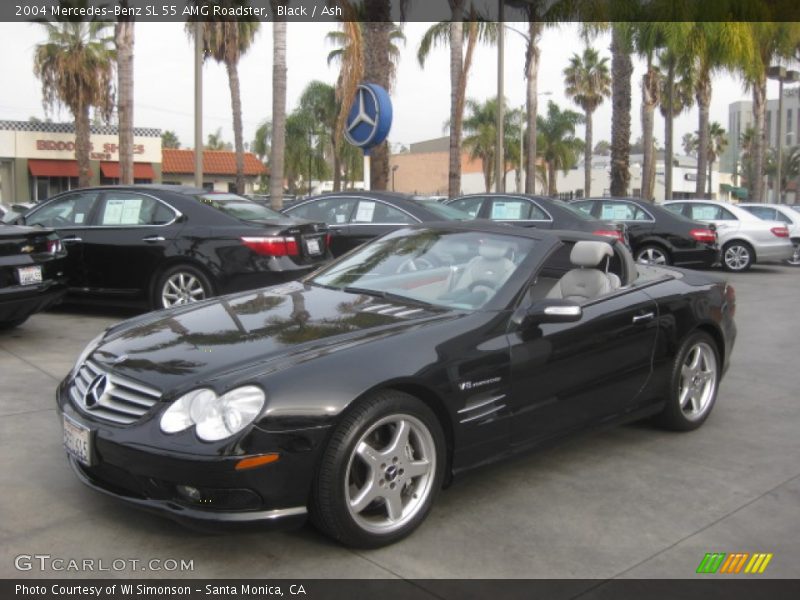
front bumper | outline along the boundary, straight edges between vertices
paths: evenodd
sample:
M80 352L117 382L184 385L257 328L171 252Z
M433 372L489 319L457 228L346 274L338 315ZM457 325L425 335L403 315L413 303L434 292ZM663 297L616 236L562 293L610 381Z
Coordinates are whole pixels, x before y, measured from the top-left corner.
M165 438L158 430L160 408L153 408L158 414L146 415L140 423L121 426L89 418L73 406L66 392L68 385L67 380L58 387L57 398L59 411L91 431L91 466L83 465L69 454L69 462L78 479L90 488L144 510L164 516L193 528L203 530L228 530L243 526L267 529L285 529L302 525L306 518L306 508L315 466L326 436L327 427L289 434L269 433L253 427L245 438L230 443L231 452L222 452L196 441L197 454L191 451L192 443L177 452L175 448L157 447L156 440ZM274 451L281 455L278 461L254 469L236 470L235 465L241 458ZM187 487L196 490L196 496L186 494ZM186 437L193 436L193 432L185 432Z
M778 262L791 259L793 255L794 249L793 245L788 238L779 243L760 244L755 249L757 263L768 262Z

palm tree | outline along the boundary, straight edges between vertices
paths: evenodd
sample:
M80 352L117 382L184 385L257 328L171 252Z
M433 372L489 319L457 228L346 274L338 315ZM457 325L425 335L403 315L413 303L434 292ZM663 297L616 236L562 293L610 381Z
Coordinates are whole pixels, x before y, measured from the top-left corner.
M766 113L767 71L778 59L791 57L800 45L800 22L754 22L746 24L749 39L753 47L753 56L751 60L741 61L742 69L747 87L753 91L753 117L756 133L751 156L754 172L763 175L765 164L765 150L767 146L766 131ZM762 177L758 176L749 181L751 199L758 202L764 202L765 196Z
M713 194L712 185L712 181L713 165L726 148L728 143L727 131L719 123L715 121L710 123L709 132L709 144L707 149L708 159L708 194L710 198Z
M659 56L659 62L662 68L666 70L666 75L660 79L661 87L659 108L665 123L665 155L664 159L665 169L665 200L671 200L673 191L673 181L674 139L673 126L674 118L678 116L693 105L691 71L685 68L680 71L680 78L676 81L680 65L677 52L671 48L666 48Z
M134 125L133 82L134 24L132 17L120 17L115 26L115 43L117 55L118 107L119 162L120 168L120 184L130 184L134 183L133 170L133 129ZM127 8L128 4L127 0L120 0L120 5Z
M181 147L181 143L177 135L173 130L167 130L162 133L161 142L162 148L166 148L177 149Z
M546 166L548 195L557 196L556 171L560 170L565 173L577 163L579 154L584 148L583 141L575 137L575 127L583 122L583 117L579 113L569 110L562 111L554 102L548 101L547 118L538 117L538 137L537 144L540 157L544 160Z
M251 149L258 157L261 162L267 165L270 153L272 129L272 123L268 120L264 120L260 124L255 133L254 139L251 144ZM264 190L268 188L268 183L269 173L264 173L260 176L259 189Z
M34 62L34 73L42 82L43 104L47 110L57 106L67 106L75 120L75 150L79 171L79 187L89 186L90 124L90 107L98 108L105 118L109 118L113 108L113 96L112 92L115 52L112 46L113 39L105 34L109 24L104 22L57 22L42 24L47 33L47 41L35 47Z
M309 137L316 137L317 141L315 155L323 158L327 154L332 156L334 175L334 186L340 183L341 171L339 145L335 142L336 124L339 111L339 106L336 100L334 86L318 81L313 81L306 86L301 96L298 110L306 115L306 120L310 126L309 130Z
M498 175L494 173L497 141L497 115L498 105L496 97L481 103L472 99L468 100L466 106L468 113L463 122L464 134L463 145L470 153L470 157L475 160L481 160L486 191L491 191L493 183ZM504 127L504 154L507 164L513 164L519 161L520 110L506 110L503 115Z
M238 64L241 57L250 47L260 26L259 20L243 18L239 20L204 21L202 29L203 34L204 58L209 57L225 65L229 81L233 119L234 146L236 154L236 177L235 182L237 193L244 193L245 182L244 177L244 145L242 125L241 93L238 69ZM244 6L249 3L245 0L227 0L232 5ZM187 32L193 37L195 30L194 23L187 23Z
M213 151L220 151L226 149L226 144L223 139L222 136L221 128L219 128L214 132L208 134L207 139L205 146L205 149Z
M452 18L450 22L440 22L428 29L421 40L417 55L419 64L422 68L433 46L450 44L450 78L451 82L450 125L448 195L453 198L461 192L461 156L463 115L466 97L466 87L475 47L479 41L496 43L498 24L477 20L476 15L472 14L472 20L462 24L465 0L449 0ZM466 51L463 47L466 39Z
M685 153L690 156L697 156L699 146L698 141L698 136L696 132L695 133L687 132L682 138L682 147Z
M623 197L628 195L630 177L629 164L631 115L631 80L633 69L631 56L632 48L630 24L622 22L613 23L611 30L612 76L612 115L610 193L615 197Z
M273 21L273 61L272 84L272 141L270 159L270 197L272 209L281 210L283 205L284 155L286 148L286 98L287 78L286 45L287 24L284 16L277 16L279 6L284 6L288 5L288 0L271 0L271 8L276 16Z
M611 80L608 67L608 58L600 58L598 52L591 48L586 48L582 55L575 54L571 57L569 65L564 71L566 86L566 93L585 112L585 119L584 188L584 197L591 197L591 171L593 139L592 117L593 113L606 97L610 96Z

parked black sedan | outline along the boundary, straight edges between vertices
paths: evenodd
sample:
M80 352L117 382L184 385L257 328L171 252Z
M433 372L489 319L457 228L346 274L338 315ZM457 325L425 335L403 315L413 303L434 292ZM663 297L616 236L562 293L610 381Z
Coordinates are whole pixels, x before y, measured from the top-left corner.
M597 219L587 215L561 200L546 197L518 194L484 193L459 197L445 202L447 205L467 213L474 218L484 218L503 223L526 227L580 231L611 237L627 243L625 228L623 224Z
M66 278L63 272L66 254L56 233L51 230L0 224L0 329L7 329L20 325L31 315L47 308L60 301L66 290Z
M293 219L237 195L179 186L159 185L136 185L85 188L61 194L34 208L17 221L27 224L56 228L68 250L67 270L70 297L80 299L99 298L147 305L159 308L192 302L217 294L254 288L296 278L307 273L330 259L327 230L324 224Z
M301 521L308 511L319 529L348 545L373 548L405 537L425 519L441 486L465 471L574 432L650 416L674 430L697 429L709 416L735 340L735 292L723 280L698 272L636 264L623 244L601 236L510 227L485 221L415 226L391 233L347 255L303 280L145 315L113 327L91 342L56 392L63 419L65 446L77 476L87 485L140 507L188 522L242 524ZM430 265L428 269L398 269L404 259Z
M383 192L346 191L315 196L288 207L283 212L294 217L326 223L332 235L331 247L333 255L337 257L362 244L391 231L413 224L446 220L471 220L471 216L432 200L421 199L398 193Z
M707 224L691 220L655 204L632 198L590 198L572 201L572 205L596 218L620 222L626 225L632 251L636 260L644 263L709 268L718 263L720 258L720 251L715 230Z

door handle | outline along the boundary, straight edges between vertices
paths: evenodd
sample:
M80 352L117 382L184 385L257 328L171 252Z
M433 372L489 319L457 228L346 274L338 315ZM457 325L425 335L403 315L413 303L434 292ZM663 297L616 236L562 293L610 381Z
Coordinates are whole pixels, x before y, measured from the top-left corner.
M655 316L654 312L649 312L647 313L633 316L632 323L636 324L652 320Z
M142 241L150 243L158 242L162 242L165 241L165 238L161 236L148 236L150 237L146 237L142 238Z
M83 242L82 238L76 236L72 236L70 237L64 238L63 237L61 241L66 244L72 243Z

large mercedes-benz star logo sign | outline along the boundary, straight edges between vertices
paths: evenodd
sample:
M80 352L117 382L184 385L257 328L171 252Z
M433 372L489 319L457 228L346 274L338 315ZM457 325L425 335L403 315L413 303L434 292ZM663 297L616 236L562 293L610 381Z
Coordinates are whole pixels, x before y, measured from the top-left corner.
M357 91L355 101L348 117L344 134L350 143L360 147L368 147L375 137L379 127L380 113L379 101L374 91L366 85L360 85Z
M102 397L106 390L108 383L108 378L104 373L92 380L84 395L84 403L87 408L93 408L98 405Z
M366 111L366 106L365 97L369 90L365 88L360 88L358 91L358 112L356 116L349 125L347 131L352 132L356 127L362 123L365 123L373 128L376 122L375 119L369 116Z

